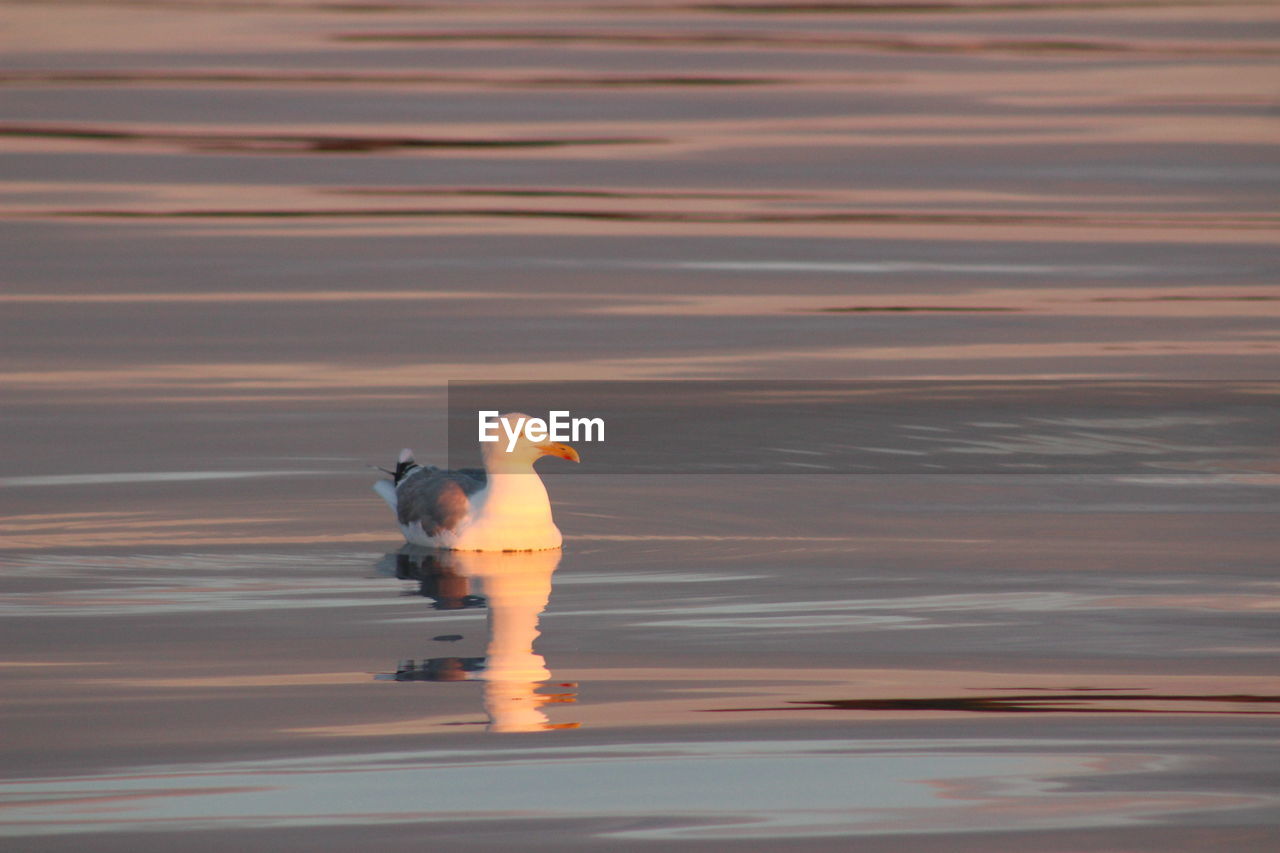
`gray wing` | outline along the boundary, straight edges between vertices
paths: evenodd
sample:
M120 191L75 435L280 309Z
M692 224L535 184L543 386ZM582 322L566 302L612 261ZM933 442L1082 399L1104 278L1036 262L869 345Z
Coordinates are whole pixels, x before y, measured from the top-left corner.
M434 536L443 530L453 529L468 514L470 507L470 496L484 488L487 483L486 472L482 469L445 470L433 467L425 467L407 477L396 487L398 520L402 525L420 522L427 536Z

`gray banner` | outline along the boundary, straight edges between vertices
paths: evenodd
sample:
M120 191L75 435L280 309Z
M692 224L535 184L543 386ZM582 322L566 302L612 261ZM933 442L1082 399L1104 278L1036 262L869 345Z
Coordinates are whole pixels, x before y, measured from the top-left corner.
M1280 432L1280 382L1246 381L722 381L450 382L449 386L449 467L478 466L480 412L519 412L547 421L561 411L566 441L580 452L582 465L543 461L539 470L560 473L709 474L713 473L976 474L1122 474L1280 472L1276 439ZM570 436L573 418L603 422L603 438L580 422L577 442ZM489 431L507 442L499 425Z

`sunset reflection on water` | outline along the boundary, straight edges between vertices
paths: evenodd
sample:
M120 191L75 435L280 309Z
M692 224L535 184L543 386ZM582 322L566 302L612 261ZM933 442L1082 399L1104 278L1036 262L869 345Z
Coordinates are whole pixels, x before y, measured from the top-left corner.
M1271 851L1276 833L1276 448L1264 426L1274 419L1279 300L1275 5L1255 2L626 2L84 2L3 2L0 341L0 624L6 720L0 835L23 849L451 849L793 849L813 853L1008 853L1027 850ZM867 390L817 447L789 434L745 450L783 475L592 472L546 476L566 550L538 555L385 555L399 544L369 486L399 446L444 464L449 380L656 380L943 380L934 416L886 418L896 443L867 434L886 396ZM1035 413L1018 394L952 425L969 384L1050 380L1044 399L1063 401L1068 382L1134 381L1161 409L1138 413L1083 392L1069 412ZM818 474L840 447L935 464L978 458L991 464L970 475ZM1230 411L1159 389L1193 380L1237 396ZM827 399L798 385L756 399L811 412ZM1093 474L1027 472L1044 457L1091 460ZM664 444L697 454L687 423L655 430Z

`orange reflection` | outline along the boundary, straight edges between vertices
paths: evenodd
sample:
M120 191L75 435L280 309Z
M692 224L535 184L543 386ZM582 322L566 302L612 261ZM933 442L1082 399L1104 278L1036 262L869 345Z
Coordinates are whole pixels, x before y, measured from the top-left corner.
M554 728L577 727L575 723L551 723L542 707L554 703L573 703L576 697L570 692L547 694L537 692L552 677L543 657L534 651L539 619L549 600L552 586L551 578L561 559L560 550L517 552L433 551L407 546L397 556L397 576L418 580L423 594L435 600L435 608L452 610L472 606L487 607L488 641L483 658L446 657L402 664L395 675L395 681L453 681L476 680L484 682L484 706L489 718L490 732L525 732ZM485 599L471 594L467 581L479 581ZM385 732L383 726L357 727L366 733Z
M804 717L830 721L867 720L941 719L972 716L1019 716L1029 713L1122 716L1269 716L1279 713L1275 678L1258 676L1172 676L1155 673L1117 675L1038 672L1006 673L954 670L888 669L616 667L563 669L556 674L572 683L592 682L598 696L608 697L611 685L647 685L640 698L576 703L574 714L581 726L590 728L724 725L726 712L749 721L793 722L800 710ZM456 715L440 714L380 722L294 729L296 733L330 737L365 737L436 733L456 720ZM523 706L512 711L515 719L532 709Z
M351 391L357 399L381 390L402 394L414 389L437 391L451 380L487 380L498 374L510 380L540 380L552 375L562 380L603 379L706 378L751 369L769 369L785 362L792 374L803 374L822 362L853 364L869 362L937 362L946 378L1044 378L1045 373L1055 376L1124 376L1115 360L1135 356L1251 356L1260 358L1280 352L1280 342L1266 335L1246 336L1225 332L1216 338L1141 338L1012 343L912 344L897 346L727 346L719 353L579 359L506 360L358 366L312 362L236 363L231 362L178 365L135 364L103 369L34 369L0 372L0 381L14 389L77 394L82 402L106 393L117 403L133 395L172 400L209 400L231 391ZM1032 359L1089 359L1064 368L1038 370L1023 363ZM998 363L958 369L956 363L966 361ZM934 371L915 372L913 378L932 376ZM881 374L867 372L864 378L878 378ZM198 381L201 394L190 391Z

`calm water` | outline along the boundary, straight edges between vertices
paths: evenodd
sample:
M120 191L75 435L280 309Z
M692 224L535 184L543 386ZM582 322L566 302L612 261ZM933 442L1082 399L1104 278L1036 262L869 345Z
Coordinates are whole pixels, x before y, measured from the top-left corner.
M0 3L0 84L0 386L0 678L4 678L0 835L21 850L607 849L776 851L1271 851L1280 844L1277 516L1280 477L1273 432L1278 335L1277 7L1250 2L857 4L538 3L156 3ZM1090 454L1088 473L610 475L545 471L566 551L495 559L405 551L369 483L402 445L443 458L447 380L685 379L1216 381L1255 402L1231 411L1169 399L1159 419L1083 402L1050 426L1013 404L961 424L1012 466L1046 447ZM884 413L877 428L909 443L939 422L907 422Z

